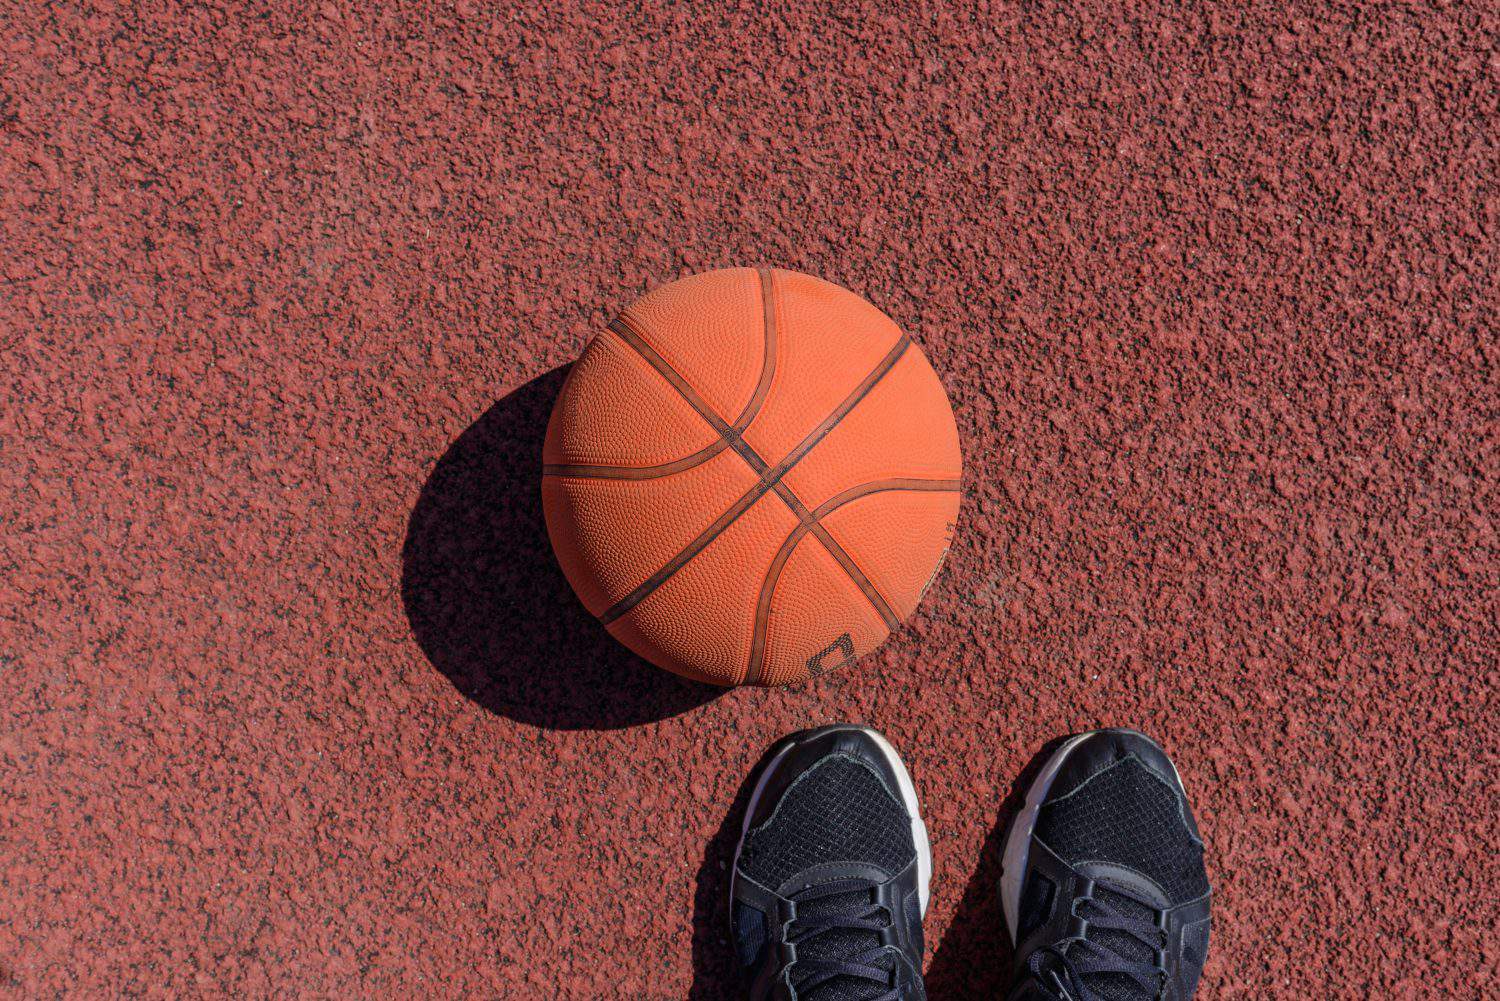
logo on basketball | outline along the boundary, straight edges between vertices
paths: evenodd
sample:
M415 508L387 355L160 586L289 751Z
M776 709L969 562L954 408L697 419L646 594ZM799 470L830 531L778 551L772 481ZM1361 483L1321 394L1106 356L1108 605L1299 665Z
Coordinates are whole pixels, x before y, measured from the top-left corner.
M809 677L816 677L826 671L841 668L854 660L854 646L850 634L846 632L827 647L810 657L806 663ZM828 663L828 658L835 654L839 655L836 660Z

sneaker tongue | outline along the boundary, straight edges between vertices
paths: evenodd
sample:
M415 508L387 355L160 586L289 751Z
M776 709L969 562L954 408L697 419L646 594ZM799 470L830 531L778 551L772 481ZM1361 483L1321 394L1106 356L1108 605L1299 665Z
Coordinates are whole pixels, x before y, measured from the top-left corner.
M799 941L797 949L800 958L840 961L862 954L880 945L880 936L875 932L844 928L833 928ZM862 978L840 976L831 978L804 994L800 989L800 982L807 977L794 967L792 975L793 986L799 988L798 995L802 1001L869 1001L887 994L890 988ZM868 902L871 896L866 888L814 899L798 905L799 916L816 917L824 914L861 910ZM890 971L896 960L887 952L870 964Z

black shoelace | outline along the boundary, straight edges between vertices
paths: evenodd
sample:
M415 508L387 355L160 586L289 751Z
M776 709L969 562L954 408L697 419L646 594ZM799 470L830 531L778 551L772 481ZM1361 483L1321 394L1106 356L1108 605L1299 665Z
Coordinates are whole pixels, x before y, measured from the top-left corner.
M821 986L844 988L834 992L842 996L857 996L863 1001L901 1001L891 947L879 943L879 935L894 919L885 907L874 902L871 885L861 886L846 880L824 886L810 888L797 896L797 916L789 925L787 939L798 946L797 958L792 967L792 978L800 997L815 999ZM845 978L838 986L829 982Z
M1028 962L1030 973L1041 986L1060 1001L1109 1001L1092 985L1093 978L1110 975L1128 977L1140 987L1145 998L1159 997L1167 971L1158 961L1147 962L1127 956L1086 934L1083 938L1070 939L1033 953ZM1077 898L1073 904L1075 914L1088 920L1090 933L1095 930L1118 932L1140 943L1157 958L1165 947L1165 934L1155 921L1161 913L1155 905L1113 883L1102 888L1130 900L1133 910L1136 906L1152 915L1152 920L1091 896Z

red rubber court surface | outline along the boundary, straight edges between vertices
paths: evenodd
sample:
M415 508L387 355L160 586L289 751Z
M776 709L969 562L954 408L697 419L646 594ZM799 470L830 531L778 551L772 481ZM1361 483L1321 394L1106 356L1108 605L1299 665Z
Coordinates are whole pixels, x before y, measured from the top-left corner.
M0 2L0 816L0 996L730 998L723 899L739 784L764 747L787 730L846 717L879 725L911 761L934 841L928 977L934 999L994 997L1009 959L995 895L1001 808L1022 768L1048 739L1097 724L1137 725L1162 739L1179 763L1205 828L1217 901L1204 998L1476 998L1497 982L1495 313L1497 18L1482 4L1013 4L972 8L545 5L546 12L478 3L145 4ZM678 275L737 263L793 267L854 288L897 318L934 362L956 407L966 460L965 495L951 560L911 624L856 668L792 690L715 693L681 683L623 653L565 589L542 533L536 480L544 421L566 365L622 305Z

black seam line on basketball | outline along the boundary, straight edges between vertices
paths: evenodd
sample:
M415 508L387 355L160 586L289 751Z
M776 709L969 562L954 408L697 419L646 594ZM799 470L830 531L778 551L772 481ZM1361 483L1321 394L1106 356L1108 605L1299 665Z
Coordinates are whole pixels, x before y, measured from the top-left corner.
M623 314L609 323L609 329L619 336L665 378L690 405L722 436L727 438L731 427L712 410L691 385L657 352L644 339L627 316Z
M762 370L756 389L733 426L727 425L707 404L675 369L651 347L625 317L616 318L608 327L667 381L720 435L720 441L682 459L650 467L574 464L543 465L543 474L577 478L637 480L654 478L688 470L714 457L727 445L741 455L758 475L765 473L768 464L739 435L758 415L766 399L775 368L777 324L775 318L771 271L760 269L765 330Z
M769 490L844 418L896 364L911 344L910 338L903 334L889 352L840 405L811 432L777 465L762 474L761 480L674 558L599 616L601 623L608 625L631 610L716 538L723 530Z
M756 389L734 426L741 433L750 424L769 392L776 368L778 324L773 270L761 267L758 271L762 293L764 359L760 379ZM820 524L811 529L892 629L899 622L888 603L854 560ZM775 484L776 492L800 520L810 516L807 508L783 480ZM740 452L759 474L764 474L766 466L750 448L749 453Z
M954 492L960 488L960 480L954 479L896 478L862 484L844 491L825 502L813 511L790 532L775 556L764 580L757 602L750 657L744 684L758 684L764 671L764 648L770 605L782 570L795 548L822 518L848 503L874 493L896 491Z
M873 583L848 553L821 524L813 520L809 529L840 565L848 577L855 583L889 628L894 629L900 622L889 604ZM784 481L779 481L774 488L800 521L811 520L811 513Z
M595 479L641 480L657 478L693 468L713 458L731 444L721 437L693 454L671 462L645 467L575 464L548 464L543 466L543 476Z
M763 327L763 356L760 377L750 399L734 423L733 428L742 433L758 414L768 395L775 372L778 343L778 331L772 269L762 268L758 272L762 295Z
M815 521L810 527L810 532L838 562L848 577L853 581L883 620L889 630L895 630L901 621L879 590L848 553L832 536L825 527Z

